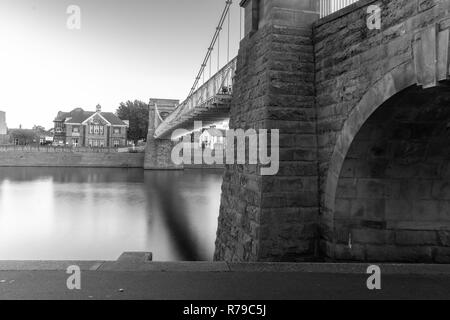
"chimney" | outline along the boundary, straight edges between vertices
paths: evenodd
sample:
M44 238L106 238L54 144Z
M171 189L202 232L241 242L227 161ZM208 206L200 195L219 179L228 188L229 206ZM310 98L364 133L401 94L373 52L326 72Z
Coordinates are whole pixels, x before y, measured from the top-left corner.
M101 106L99 103L96 107L96 111L97 113L101 113Z

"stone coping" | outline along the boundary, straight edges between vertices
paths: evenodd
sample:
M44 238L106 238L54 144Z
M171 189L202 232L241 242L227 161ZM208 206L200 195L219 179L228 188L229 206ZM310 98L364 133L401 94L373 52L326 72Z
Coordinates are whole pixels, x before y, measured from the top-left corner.
M383 274L425 275L450 275L450 265L426 264L400 264L340 263L238 263L216 262L161 262L139 261L121 261L116 261L0 261L0 271L66 271L69 266L76 265L83 271L118 272L222 272L277 273L305 273L338 274L366 274L369 266L374 264L379 266Z

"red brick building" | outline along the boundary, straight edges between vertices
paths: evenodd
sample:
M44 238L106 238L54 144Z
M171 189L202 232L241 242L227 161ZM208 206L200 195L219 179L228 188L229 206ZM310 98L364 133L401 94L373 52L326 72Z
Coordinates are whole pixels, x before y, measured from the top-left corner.
M59 112L54 122L55 128L54 145L80 147L123 147L127 145L127 134L128 122L120 119L114 113L101 111L101 107L98 104L96 112L86 111L80 108L75 109L70 112Z

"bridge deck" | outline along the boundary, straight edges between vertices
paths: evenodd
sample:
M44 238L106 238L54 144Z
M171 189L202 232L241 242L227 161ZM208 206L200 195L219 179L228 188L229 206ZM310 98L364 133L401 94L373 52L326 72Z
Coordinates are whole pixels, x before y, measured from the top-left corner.
M164 139L171 138L172 132L181 128L189 131L193 130L195 121L201 121L204 127L220 121L223 121L229 118L230 105L232 94L232 83L236 66L236 59L234 59L229 63L210 79L206 82L196 91L181 104L177 108L174 112L169 115L158 127L155 132L155 138L160 139Z
M222 95L217 95L201 105L183 112L179 112L175 111L176 116L166 120L159 126L155 135L158 138L169 138L174 131L178 129L183 129L190 131L194 129L194 121L201 121L205 127L219 121L223 121L229 118L231 95L220 94Z

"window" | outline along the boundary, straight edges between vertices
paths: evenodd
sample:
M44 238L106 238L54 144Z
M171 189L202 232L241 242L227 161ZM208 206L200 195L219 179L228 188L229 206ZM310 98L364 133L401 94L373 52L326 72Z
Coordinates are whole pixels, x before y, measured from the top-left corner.
M89 147L92 147L93 146L93 142L92 139L89 139L88 142Z
M57 127L55 131L57 133L61 133L63 131L61 127Z
M103 135L104 133L104 127L102 126L100 126L100 135Z
M120 141L118 140L113 140L113 146L116 148L120 146Z
M99 145L102 149L104 146L104 141L102 140L99 141Z
M73 127L72 130L73 133L79 133L80 131L79 127Z
M114 130L114 134L120 134L121 132L121 128L119 127L115 127Z
M99 132L100 128L99 130L99 125L95 125L94 128L94 134L99 134Z
M93 134L94 126L92 125L90 125L89 133L92 134Z
M93 145L94 147L98 147L98 140L93 140Z

